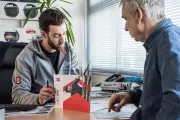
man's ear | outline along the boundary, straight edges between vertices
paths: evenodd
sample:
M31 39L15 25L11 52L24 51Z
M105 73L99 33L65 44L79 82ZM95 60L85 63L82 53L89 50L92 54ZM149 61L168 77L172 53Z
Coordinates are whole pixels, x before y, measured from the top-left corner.
M46 32L45 32L42 30L40 31L43 38L44 36L46 39L47 35Z
M138 23L142 22L143 18L143 12L141 8L137 8L136 10L138 19Z

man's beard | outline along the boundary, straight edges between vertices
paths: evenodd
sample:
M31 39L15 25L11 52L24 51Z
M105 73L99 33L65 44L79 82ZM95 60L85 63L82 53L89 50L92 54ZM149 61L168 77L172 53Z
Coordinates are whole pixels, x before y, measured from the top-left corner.
M53 49L58 50L61 48L59 47L57 47L52 41L49 36L48 34L48 42L49 46Z

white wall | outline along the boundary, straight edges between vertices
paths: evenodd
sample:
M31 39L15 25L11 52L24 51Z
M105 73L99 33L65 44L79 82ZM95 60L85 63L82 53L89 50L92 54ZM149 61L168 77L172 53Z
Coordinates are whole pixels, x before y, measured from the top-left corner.
M75 34L75 39L76 43L75 45L75 49L79 58L80 66L84 67L85 57L86 52L84 51L86 51L84 47L85 41L85 0L68 0L73 2L73 4L67 4L62 2L58 3L61 5L59 6L62 6L69 12L72 17L71 21L72 21L74 36Z

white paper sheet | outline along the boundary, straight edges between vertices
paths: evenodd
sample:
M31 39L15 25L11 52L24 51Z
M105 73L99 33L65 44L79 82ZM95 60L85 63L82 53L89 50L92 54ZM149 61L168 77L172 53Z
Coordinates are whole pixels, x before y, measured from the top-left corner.
M97 119L107 119L122 118L120 119L125 118L130 118L132 114L137 108L136 106L132 104L129 104L121 108L120 112L116 112L112 111L109 113L108 114L108 109L104 109L93 112L93 113Z
M108 101L102 100L92 100L91 103L91 107L90 112L94 112L100 110L107 109L108 107Z
M89 111L94 112L100 110L107 109L108 108L107 104L91 104L91 110Z

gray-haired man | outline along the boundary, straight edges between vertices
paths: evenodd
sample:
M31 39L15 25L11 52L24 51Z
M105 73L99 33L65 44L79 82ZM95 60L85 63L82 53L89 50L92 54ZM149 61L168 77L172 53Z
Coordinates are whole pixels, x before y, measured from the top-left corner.
M146 50L147 54L144 68L144 80L142 96L140 90L136 91L130 91L112 95L112 96L109 102L108 111L114 110L115 112L119 111L122 106L128 103L135 103L136 105L141 104L141 108L140 108L132 115L131 119L134 120L180 120L180 73L179 75L180 67L180 27L174 25L170 19L166 19L165 12L165 0L121 0L122 10L122 16L126 21L125 30L137 41L144 42L144 46ZM116 103L119 103L119 105L115 106Z

